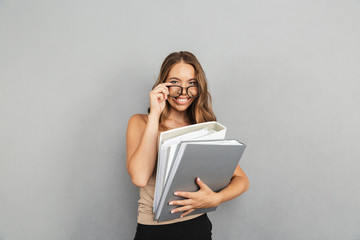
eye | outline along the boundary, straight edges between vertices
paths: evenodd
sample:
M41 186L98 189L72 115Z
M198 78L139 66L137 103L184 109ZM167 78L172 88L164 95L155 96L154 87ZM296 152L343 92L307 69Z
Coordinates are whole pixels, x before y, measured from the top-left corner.
M175 84L179 83L178 82L178 81L173 80L171 81L170 82L170 83Z
M195 81L188 83L191 85L197 85L197 82Z

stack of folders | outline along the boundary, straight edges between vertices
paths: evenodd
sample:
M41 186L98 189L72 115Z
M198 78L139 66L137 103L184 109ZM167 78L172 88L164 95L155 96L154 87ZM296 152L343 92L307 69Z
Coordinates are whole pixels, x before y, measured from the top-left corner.
M217 192L224 188L228 185L245 148L246 145L234 139L225 139L226 127L217 122L213 121L188 126L167 131L161 133L159 140L159 150L157 168L153 210L155 215L154 219L160 222L178 218L182 212L171 214L171 210L180 206L170 206L168 203L173 200L179 200L184 198L172 194L176 191L183 191L194 192L200 189L194 180L198 177L214 191ZM195 209L190 215L208 212L217 210L215 206L214 208Z

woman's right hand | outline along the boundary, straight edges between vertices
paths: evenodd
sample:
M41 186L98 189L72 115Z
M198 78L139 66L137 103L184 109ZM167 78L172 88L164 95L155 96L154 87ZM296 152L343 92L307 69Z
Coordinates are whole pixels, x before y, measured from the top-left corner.
M164 109L166 104L166 100L169 94L169 91L167 87L168 86L172 85L172 83L162 83L158 85L153 89L153 90L149 92L150 102L150 113L152 114L156 114L157 116L161 116L160 115Z

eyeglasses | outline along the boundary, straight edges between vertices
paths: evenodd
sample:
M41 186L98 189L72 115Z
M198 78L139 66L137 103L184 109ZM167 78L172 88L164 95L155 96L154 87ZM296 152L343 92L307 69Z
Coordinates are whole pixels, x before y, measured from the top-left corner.
M169 89L169 96L172 97L179 97L182 93L184 88L180 86L176 85L171 85L173 86L167 86ZM190 98L193 97L197 97L198 95L198 87L196 86L190 86L186 88L186 93Z

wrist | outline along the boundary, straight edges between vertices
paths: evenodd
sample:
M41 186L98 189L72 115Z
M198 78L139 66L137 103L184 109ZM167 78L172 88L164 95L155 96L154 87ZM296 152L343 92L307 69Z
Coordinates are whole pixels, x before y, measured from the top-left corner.
M222 197L222 196L221 192L217 192L219 193L215 193L214 201L215 207L216 207L222 203L223 202Z
M148 119L151 120L159 121L160 117L160 114L158 113L150 112L148 115Z

